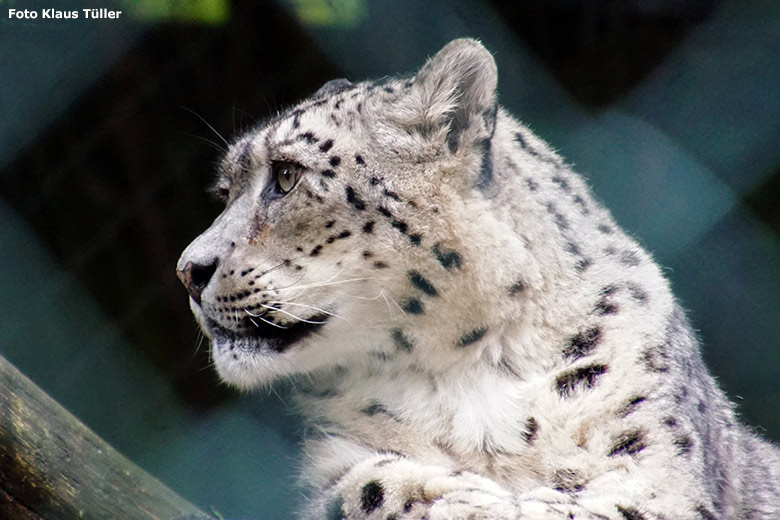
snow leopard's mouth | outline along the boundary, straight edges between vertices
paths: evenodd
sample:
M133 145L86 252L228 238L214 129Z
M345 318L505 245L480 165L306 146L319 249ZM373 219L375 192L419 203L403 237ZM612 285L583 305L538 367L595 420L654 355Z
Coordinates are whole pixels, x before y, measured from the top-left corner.
M303 321L282 325L274 323L267 319L249 318L244 318L238 326L239 331L234 330L223 327L211 318L207 318L209 333L217 344L229 344L231 349L236 348L253 351L262 350L268 350L279 353L283 352L296 343L311 335L325 325L330 316L329 314L316 314Z

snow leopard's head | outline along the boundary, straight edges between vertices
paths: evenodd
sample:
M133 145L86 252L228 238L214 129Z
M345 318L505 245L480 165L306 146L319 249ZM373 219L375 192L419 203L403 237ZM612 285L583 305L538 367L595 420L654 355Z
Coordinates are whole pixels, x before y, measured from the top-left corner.
M192 310L211 343L216 367L226 381L245 387L265 383L281 375L306 372L368 357L416 356L419 360L436 356L436 348L418 346L443 344L455 350L479 342L500 317L483 304L496 289L484 280L501 276L496 265L511 266L519 260L510 253L490 253L497 232L480 193L490 184L492 173L490 149L497 118L495 61L482 45L472 40L457 40L447 45L412 77L354 84L342 79L329 82L313 96L262 125L233 144L224 158L214 192L226 203L222 215L182 253L177 273L189 292Z

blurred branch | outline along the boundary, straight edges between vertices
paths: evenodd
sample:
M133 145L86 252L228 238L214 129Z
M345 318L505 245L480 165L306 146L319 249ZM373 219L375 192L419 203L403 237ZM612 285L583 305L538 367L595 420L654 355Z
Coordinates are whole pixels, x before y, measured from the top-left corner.
M98 519L149 520L209 520L213 518L202 512L117 452L24 376L0 355L0 518L34 520L43 519L52 520L85 518Z

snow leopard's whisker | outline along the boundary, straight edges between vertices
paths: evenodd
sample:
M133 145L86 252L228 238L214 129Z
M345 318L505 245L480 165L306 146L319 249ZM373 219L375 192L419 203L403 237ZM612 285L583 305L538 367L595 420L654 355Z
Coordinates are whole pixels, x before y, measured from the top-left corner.
M201 331L200 331L198 335L198 340L195 351L196 353L200 351L206 338L205 334Z
M221 153L225 153L226 151L225 147L221 146L220 144L213 141L212 140L199 135L187 132L180 132L181 134L191 138L195 138L207 144Z
M390 303L391 301L394 306L398 308L401 313L406 317L408 317L407 313L406 313L394 299L385 293L385 289L383 287L376 296L371 297L354 295L346 293L339 293L347 297L353 298L366 301L374 301L381 298L385 301L390 318L392 318L392 307Z
M310 320L302 318L282 309L263 304L260 304L261 306L273 311L280 312L293 318L301 322L313 324L324 324L326 321L318 321Z
M336 314L321 308L315 306L289 301L273 301L269 303L272 305L274 304L287 305L293 305L310 309L315 310L321 313L340 319L344 319L344 318Z
M282 287L278 287L274 288L276 292L293 288L297 288L298 286L297 284L303 279L303 275L301 275L297 280L290 284L286 286Z
M257 318L268 324L281 329L287 329L288 327L277 324L269 320L265 319L262 315L258 314L254 314L249 311L250 310L244 309L244 312L250 316L250 320L252 318ZM256 326L260 326L258 325L255 323Z
M224 143L226 147L230 147L229 141L222 136L206 119L193 110L187 107L181 106L182 109L189 112L195 116L203 122L208 128L212 130L217 137Z
M262 277L286 265L286 262L281 262L269 268L257 275L256 275L255 279L261 278ZM257 264L253 269L257 269L260 265L261 264ZM301 257L290 259L292 262L292 260L296 260L300 258L302 258L302 255Z
M408 317L407 313L403 309L392 297L392 296L385 294L384 289L381 294L385 299L386 303L388 298L398 309L402 314L404 317L408 319ZM392 318L392 316L389 317Z
M320 286L318 284L326 284L339 277L344 270L344 267L332 276L323 282L318 282L315 284L311 284L297 285L299 281L303 278L303 274L297 281L292 284L285 287L276 288L277 291L294 288L295 289L302 288L306 288L316 286Z
M360 278L355 278L351 279L341 280L330 282L321 282L303 285L288 287L283 289L297 289L316 287L324 287L341 284L362 281L376 279L372 277L362 277ZM281 288L276 291L283 290Z

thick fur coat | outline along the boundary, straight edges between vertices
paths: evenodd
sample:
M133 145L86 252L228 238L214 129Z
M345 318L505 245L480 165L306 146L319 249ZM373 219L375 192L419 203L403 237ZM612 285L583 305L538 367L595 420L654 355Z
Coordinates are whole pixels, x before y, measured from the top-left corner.
M496 104L497 68L491 55L475 40L456 40L447 45L412 77L353 84L345 80L331 81L312 97L241 137L225 156L216 189L227 205L223 213L181 256L178 273L190 292L192 310L211 342L214 363L223 380L245 389L290 377L299 389L298 405L310 425L303 475L311 500L301 515L314 519L547 519L551 520L772 519L780 518L780 453L736 422L733 409L703 365L696 340L659 267L613 220L579 177L547 145Z

